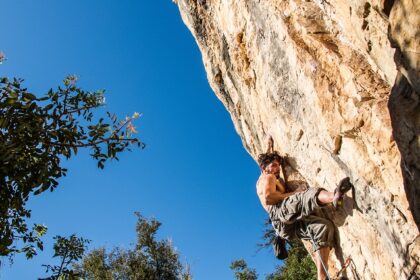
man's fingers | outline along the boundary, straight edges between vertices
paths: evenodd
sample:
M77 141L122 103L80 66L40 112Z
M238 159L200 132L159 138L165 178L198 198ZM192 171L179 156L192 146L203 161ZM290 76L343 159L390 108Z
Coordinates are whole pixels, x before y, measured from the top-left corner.
M273 143L273 139L271 135L268 136L266 141L269 147L272 147Z

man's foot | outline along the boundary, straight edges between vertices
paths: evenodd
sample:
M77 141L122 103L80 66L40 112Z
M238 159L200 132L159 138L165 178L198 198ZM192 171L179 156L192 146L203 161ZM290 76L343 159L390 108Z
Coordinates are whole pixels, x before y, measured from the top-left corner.
M342 179L339 184L337 188L335 189L334 194L333 204L335 208L337 208L343 204L343 200L344 194L350 190L350 189L354 189L354 187L352 183L351 184L350 179L351 178L347 177L343 179Z

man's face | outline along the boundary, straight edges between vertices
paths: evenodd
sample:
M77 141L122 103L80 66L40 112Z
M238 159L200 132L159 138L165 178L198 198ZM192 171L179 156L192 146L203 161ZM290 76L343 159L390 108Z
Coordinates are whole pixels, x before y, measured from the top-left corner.
M270 163L270 164L266 166L264 170L266 173L275 175L278 178L280 174L280 163L276 160Z

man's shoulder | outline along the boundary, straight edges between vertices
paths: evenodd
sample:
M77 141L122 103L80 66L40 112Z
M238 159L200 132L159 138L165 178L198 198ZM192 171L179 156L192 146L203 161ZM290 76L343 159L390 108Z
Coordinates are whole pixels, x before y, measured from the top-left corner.
M258 180L257 185L257 187L260 183L275 182L276 180L276 179L275 175L271 174L261 174Z
M264 175L264 179L272 181L270 180L273 180L275 181L276 180L276 176L272 174L262 174L263 177Z

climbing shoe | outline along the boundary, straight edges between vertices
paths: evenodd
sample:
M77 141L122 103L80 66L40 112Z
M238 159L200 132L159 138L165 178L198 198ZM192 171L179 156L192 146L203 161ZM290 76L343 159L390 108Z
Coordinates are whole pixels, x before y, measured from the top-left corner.
M334 197L333 204L335 208L337 208L343 205L343 202L344 194L350 190L351 189L355 190L353 185L350 181L350 179L351 178L347 177L343 179L342 179L337 187L334 192Z

